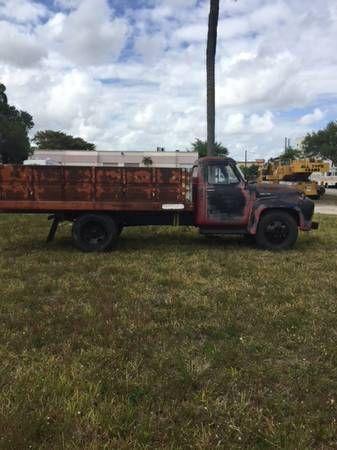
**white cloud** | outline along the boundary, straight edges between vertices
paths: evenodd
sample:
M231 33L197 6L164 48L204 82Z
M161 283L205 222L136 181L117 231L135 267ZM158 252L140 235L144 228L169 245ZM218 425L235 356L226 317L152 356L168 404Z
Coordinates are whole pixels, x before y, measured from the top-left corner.
M162 57L165 48L166 42L165 36L159 33L151 35L142 35L137 37L134 48L135 48L135 51L143 57L144 62L148 63L155 62L158 58Z
M34 35L29 34L25 29L21 29L10 23L2 21L0 23L0 61L22 67L29 67L38 64L39 62L47 53L43 46L38 42Z
M297 69L298 64L295 58L288 50L271 56L261 57L250 54L246 54L246 58L238 60L236 55L233 56L234 61L225 62L220 65L221 72L219 77L225 81L219 83L218 92L218 100L220 105L225 106L264 103L268 103L274 106L281 106L286 103L292 102L300 95L305 98L306 94L302 93L302 89L291 76Z
M80 3L78 8L70 12L68 16L63 19L61 28L58 35L59 50L66 58L74 64L87 65L103 64L117 58L122 50L125 44L128 32L128 26L126 21L112 16L112 12L108 4L107 0L95 0L95 6L93 10L93 4L91 0L84 0Z
M66 20L67 16L62 12L58 12L49 19L45 24L39 25L36 29L37 34L41 40L47 43L52 45L53 43L58 41L64 28L64 24Z
M262 115L260 116L257 114L252 114L249 121L252 133L266 133L271 131L274 127L273 119L274 115L269 110Z
M80 116L84 113L88 114L90 112L90 108L94 106L93 103L95 97L95 93L99 94L99 83L95 83L88 75L77 70L74 70L61 77L57 83L51 87L48 97L46 100L47 106L47 113L52 116L58 122L63 125L63 126L74 118Z
M185 27L182 27L177 30L174 36L178 43L181 42L187 42L191 43L196 42L203 42L207 33L207 24L203 23L201 24L197 23L197 24L186 25Z
M55 0L55 4L60 7L67 10L72 9L79 6L82 1L83 0Z
M11 20L17 22L36 22L48 15L48 10L44 4L35 2L27 0L0 0L0 16Z
M134 118L134 121L136 125L142 128L150 124L150 123L153 119L154 114L153 105L149 104L143 109L139 110L136 114Z
M166 1L157 0L158 5L162 4L176 8L191 8L195 6L197 2L197 0L164 0Z
M229 115L226 122L224 127L224 131L229 134L234 134L242 132L244 128L244 115L241 113L234 113Z
M313 112L305 115L303 116L299 119L299 123L302 125L310 125L320 121L324 116L324 113L319 108L315 108Z

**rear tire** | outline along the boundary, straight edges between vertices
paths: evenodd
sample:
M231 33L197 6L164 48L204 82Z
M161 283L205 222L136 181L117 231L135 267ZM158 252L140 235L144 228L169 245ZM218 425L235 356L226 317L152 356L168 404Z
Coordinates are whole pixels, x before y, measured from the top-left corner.
M256 236L256 243L260 248L268 250L286 250L292 248L296 242L298 237L298 226L296 221L292 215L284 211L271 211L271 212L264 214L260 220Z
M85 252L101 252L111 248L118 235L118 229L113 219L107 215L91 214L86 214L81 216L73 223L72 234L73 241L76 247Z

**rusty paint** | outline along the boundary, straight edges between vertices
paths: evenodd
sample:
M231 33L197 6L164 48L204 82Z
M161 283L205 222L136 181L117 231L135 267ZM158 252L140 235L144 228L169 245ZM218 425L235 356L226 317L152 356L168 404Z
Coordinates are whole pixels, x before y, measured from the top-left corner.
M188 196L187 186L190 181L189 171L185 169L153 168L76 167L20 166L0 165L0 211L29 212L41 212L90 210L119 211L117 210L154 211L160 211L163 203L183 203L186 210L192 210L192 205Z

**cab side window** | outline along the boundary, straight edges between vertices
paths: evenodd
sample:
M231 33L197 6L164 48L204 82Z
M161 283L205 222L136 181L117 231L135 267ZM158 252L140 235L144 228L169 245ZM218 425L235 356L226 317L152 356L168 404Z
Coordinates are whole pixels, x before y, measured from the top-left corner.
M208 184L224 185L228 185L235 184L239 183L239 180L234 171L232 167L228 165L227 166L223 165L209 165L207 169L207 180Z

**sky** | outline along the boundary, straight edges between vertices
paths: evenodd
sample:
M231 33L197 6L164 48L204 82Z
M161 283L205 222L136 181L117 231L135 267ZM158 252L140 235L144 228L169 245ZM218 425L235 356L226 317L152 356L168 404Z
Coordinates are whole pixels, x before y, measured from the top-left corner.
M205 57L209 0L0 0L0 81L6 85L9 102L32 114L35 124L32 134L43 129L61 130L95 143L98 150L155 150L158 146L170 150L187 150L196 138L206 139L206 90ZM271 157L282 152L285 137L289 137L293 145L307 133L324 127L328 122L337 118L337 0L220 0L220 11L216 77L216 96L217 110L216 139L228 148L232 157L242 159L246 149L250 159Z

